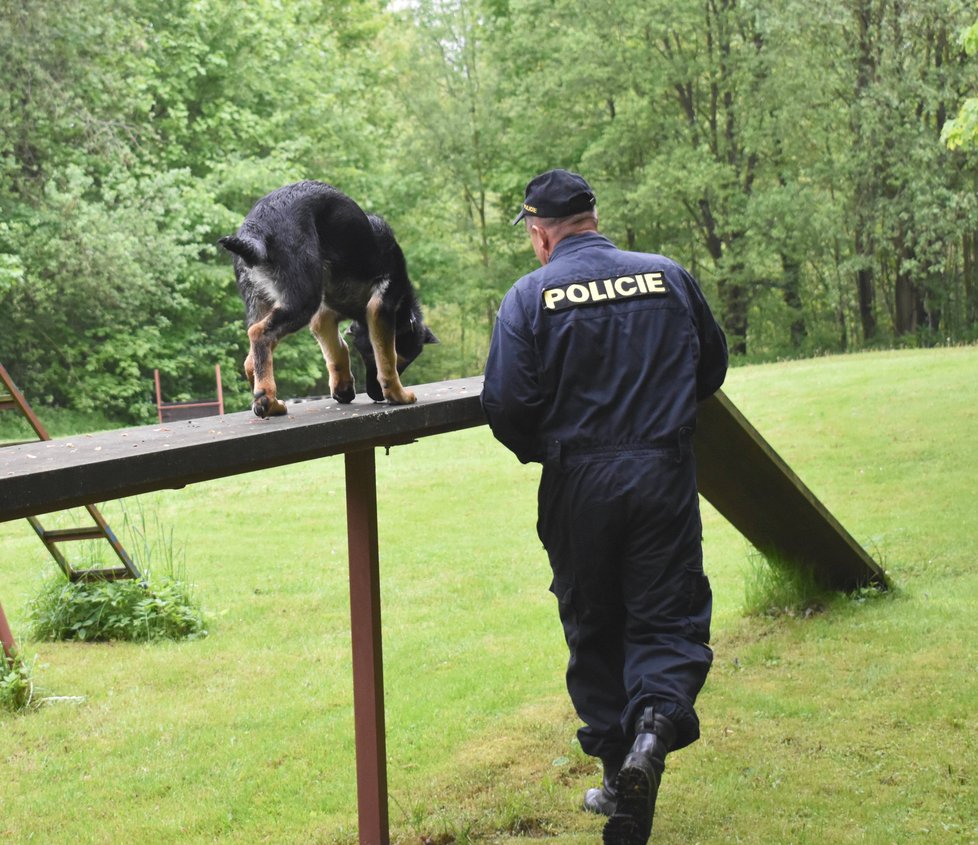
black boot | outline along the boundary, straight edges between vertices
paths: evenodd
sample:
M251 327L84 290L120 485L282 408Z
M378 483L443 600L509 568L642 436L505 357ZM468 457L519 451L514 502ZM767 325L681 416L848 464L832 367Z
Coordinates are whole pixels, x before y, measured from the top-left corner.
M617 798L615 810L605 826L603 834L604 845L646 845L650 836L657 794L665 764L665 757L675 740L676 730L672 722L649 706L637 720L635 740L623 763L615 782Z
M621 758L613 761L602 760L603 770L602 786L588 789L585 794L583 805L585 811L610 817L614 812L616 807L617 795L615 788L615 782L621 766Z

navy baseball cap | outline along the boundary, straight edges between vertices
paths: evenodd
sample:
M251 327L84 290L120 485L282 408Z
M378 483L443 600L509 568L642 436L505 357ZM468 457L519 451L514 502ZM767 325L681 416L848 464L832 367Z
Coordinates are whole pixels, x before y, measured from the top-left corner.
M546 218L562 218L593 209L596 203L595 195L586 181L578 174L562 169L554 169L537 176L527 184L522 208L513 222L513 226L528 215Z

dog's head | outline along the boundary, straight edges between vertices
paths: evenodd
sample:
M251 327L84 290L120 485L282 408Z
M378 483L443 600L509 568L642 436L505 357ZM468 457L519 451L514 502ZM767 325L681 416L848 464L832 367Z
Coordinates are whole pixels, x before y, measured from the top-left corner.
M440 343L425 323L419 311L413 311L403 320L398 320L395 336L396 366L399 375L422 353L425 345ZM363 360L366 371L366 391L373 401L383 401L385 397L377 376L377 365L367 325L358 321L353 321L346 332Z

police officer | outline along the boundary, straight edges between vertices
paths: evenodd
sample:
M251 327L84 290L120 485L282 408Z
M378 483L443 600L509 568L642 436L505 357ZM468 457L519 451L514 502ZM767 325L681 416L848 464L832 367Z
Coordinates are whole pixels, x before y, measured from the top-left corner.
M701 527L691 440L696 424L697 403L721 387L727 368L727 343L696 281L682 266L664 256L623 251L598 232L595 195L580 174L553 169L530 180L515 224L523 220L541 267L515 282L500 306L487 360L482 403L493 434L522 461L543 464L538 497L538 532L552 564L553 587L569 652L566 679L570 697L584 725L578 733L583 751L603 761L603 784L586 792L584 808L608 816L603 833L605 845L646 845L666 755L697 740L700 728L694 704L713 659L708 644L713 594L702 566Z

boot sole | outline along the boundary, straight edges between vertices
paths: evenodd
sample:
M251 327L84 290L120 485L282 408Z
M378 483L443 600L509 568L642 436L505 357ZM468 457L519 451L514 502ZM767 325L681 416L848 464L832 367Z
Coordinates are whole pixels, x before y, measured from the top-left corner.
M650 836L652 823L652 784L647 773L640 768L628 767L621 770L616 781L616 790L618 797L615 813L610 817L604 828L603 841L604 845L646 845Z

